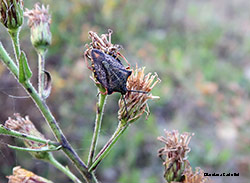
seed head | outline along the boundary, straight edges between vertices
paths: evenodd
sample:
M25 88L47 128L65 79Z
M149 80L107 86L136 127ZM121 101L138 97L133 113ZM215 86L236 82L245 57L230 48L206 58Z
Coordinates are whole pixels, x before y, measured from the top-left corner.
M23 21L23 1L21 0L0 0L0 20L3 25L8 29L11 30L15 30L19 28L22 25Z
M30 120L28 116L25 116L25 118L22 118L19 113L15 113L14 115L16 119L13 119L9 117L7 121L5 122L5 126L10 129L13 130L17 131L21 133L38 137L42 139L45 139L44 135L39 132L34 125ZM24 143L26 147L35 149L43 147L43 144L36 142L28 140L24 140ZM38 159L46 159L48 155L48 152L30 152L32 156L33 156Z
M157 139L165 144L165 146L158 150L158 156L163 160L163 164L165 168L165 172L164 175L165 179L169 182L174 181L182 181L184 178L183 173L185 169L189 166L189 163L187 159L188 158L187 153L190 152L190 148L188 147L191 137L192 136L188 133L179 134L178 130L174 130L171 132L165 130L165 133L166 137L161 136Z
M183 183L207 183L211 182L211 178L210 180L209 178L204 176L204 172L201 168L197 167L195 170L195 172L193 172L191 167L187 168L186 169L184 172L185 180L184 179Z
M149 111L147 103L148 99L156 99L160 98L158 96L154 96L150 93L151 94L148 94L153 88L160 80L157 75L158 74L153 74L149 73L145 76L144 71L145 67L141 68L136 68L134 71L132 68L132 73L130 77L128 78L127 83L127 87L128 91L125 95L120 97L119 104L118 119L123 123L131 123L138 119L145 111L149 115ZM131 92L128 90L134 90L139 91L146 92L148 93L135 92ZM124 102L125 99L125 104Z
M24 16L28 17L28 24L31 29L31 41L33 45L36 49L44 49L46 50L51 43L51 34L50 30L51 18L50 14L48 13L49 9L49 6L45 7L43 4L40 8L39 3L37 3L34 5L34 9L30 10L26 9L24 13Z
M53 183L53 182L46 179L37 175L32 172L22 168L19 166L17 166L13 168L13 175L7 176L8 180L9 179L8 183L25 183L23 182L28 183Z

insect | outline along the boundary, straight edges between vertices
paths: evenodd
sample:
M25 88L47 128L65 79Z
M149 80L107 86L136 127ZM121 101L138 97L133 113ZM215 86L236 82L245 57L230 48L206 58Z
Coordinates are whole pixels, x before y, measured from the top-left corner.
M118 92L122 94L123 95L127 93L126 83L128 78L132 73L132 72L126 69L123 65L119 59L115 59L115 58L96 49L92 49L91 51L92 65L92 69L94 73L95 78L99 81L104 88L106 88L106 93L109 95L113 93L114 92Z
M117 45L113 45L111 42L111 35L113 31L109 30L109 34L102 34L100 38L95 32L91 31L89 33L91 40L90 46L86 45L87 49L84 54L85 60L87 66L94 74L94 76L97 80L106 90L105 94L111 95L114 92L118 92L124 95L128 92L133 92L146 93L148 92L142 91L132 90L128 90L126 86L128 78L132 73L129 69L129 67L125 68L121 61L119 60L118 56L120 56L130 65L123 55L118 52L121 46ZM89 65L87 59L91 60L91 68Z

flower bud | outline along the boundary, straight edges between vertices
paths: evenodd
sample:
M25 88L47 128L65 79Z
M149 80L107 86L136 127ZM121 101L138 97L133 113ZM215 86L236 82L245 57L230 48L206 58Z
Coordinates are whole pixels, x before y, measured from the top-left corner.
M6 127L24 134L30 135L38 137L42 139L45 139L45 137L39 132L31 121L30 121L28 116L25 116L25 118L22 118L19 113L15 113L14 115L16 119L13 119L9 117L5 124ZM25 146L29 148L38 149L44 146L44 144L41 144L41 143L28 140L24 140L24 142ZM30 152L32 156L33 156L38 159L47 159L48 155L48 152Z
M189 162L187 159L187 153L190 152L190 148L188 146L189 143L191 138L190 134L188 133L179 134L179 132L175 130L171 132L165 131L166 137L160 136L162 137L158 137L158 140L164 143L165 145L163 148L159 149L159 153L158 156L163 160L163 164L165 168L165 171L164 176L168 183L172 182L173 181L182 181L186 178L183 174L185 170L185 169L189 167Z
M148 94L153 88L160 80L157 75L158 74L151 75L153 74L149 73L145 76L144 71L145 68L139 68L139 70L136 66L136 70L132 70L132 75L128 78L127 83L127 87L128 91L125 95L120 97L119 104L118 119L123 123L131 123L138 119L145 111L148 115L149 113L148 107L147 103L148 99L153 99L160 98L157 96L153 96L152 94ZM131 93L130 90L134 90ZM143 93L143 92L147 92L148 93ZM125 99L125 104L124 102Z
M21 0L0 0L0 19L1 23L8 29L11 30L15 30L19 28L22 25L23 21L23 1Z
M34 9L30 10L26 9L24 16L28 17L28 24L31 30L31 41L33 46L38 50L43 49L41 50L46 51L48 47L51 43L51 33L50 31L51 17L48 12L49 10L49 6L45 7L43 4L40 8L39 3L36 3L34 7Z
M37 175L32 172L22 168L19 166L17 166L13 168L13 175L7 176L8 180L9 179L8 183L25 183L53 183L53 182Z

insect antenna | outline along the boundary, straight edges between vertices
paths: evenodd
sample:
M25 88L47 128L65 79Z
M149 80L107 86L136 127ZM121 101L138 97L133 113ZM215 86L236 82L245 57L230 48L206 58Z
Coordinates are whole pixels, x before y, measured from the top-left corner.
M141 93L148 94L149 92L138 90L126 90L129 92L134 92Z

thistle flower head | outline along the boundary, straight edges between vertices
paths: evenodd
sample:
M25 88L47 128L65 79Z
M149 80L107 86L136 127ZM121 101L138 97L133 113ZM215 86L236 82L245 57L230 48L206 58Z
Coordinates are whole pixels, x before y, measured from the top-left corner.
M197 167L195 170L195 172L193 172L191 167L187 168L186 169L184 172L185 180L184 179L183 183L208 183L212 181L207 177L204 176L204 172L201 168Z
M25 116L25 118L21 117L20 114L16 113L15 115L14 113L15 119L9 117L7 121L5 122L5 126L10 129L13 130L17 131L21 133L38 137L42 139L45 139L45 137L38 131L34 125L30 120L28 116ZM24 140L24 143L26 147L31 148L39 148L43 147L43 144L36 142L28 140ZM32 156L33 156L38 159L43 159L47 158L48 154L48 152L30 152Z
M158 74L153 74L149 73L145 75L144 72L145 68L136 68L137 69L133 70L131 76L128 78L127 83L127 87L128 91L125 95L120 97L119 104L118 119L123 122L126 123L131 123L138 119L145 111L148 115L149 113L148 107L147 103L148 99L156 99L160 98L158 96L154 96L150 93L153 88L160 80L157 75ZM134 92L129 91L134 89ZM141 93L143 92L148 92L146 93ZM138 91L140 92L135 92Z
M25 13L24 11L24 16L28 17L28 24L31 29L31 41L33 45L36 49L47 49L48 47L51 43L51 34L50 30L51 18L50 14L48 13L49 9L49 6L45 7L43 4L40 8L39 3L37 3L34 5L34 9L30 10L26 9Z
M11 30L15 30L19 28L22 25L23 21L23 1L21 0L0 0L0 20L3 25L8 29Z
M160 136L162 137L158 137L158 140L164 143L165 145L163 148L159 149L159 153L158 156L163 160L163 164L165 167L165 171L164 175L165 179L169 182L174 181L180 181L184 178L183 175L184 170L189 166L189 163L187 159L187 153L190 152L190 148L188 147L191 137L192 136L188 133L178 134L180 133L176 130L175 130L171 132L165 130L166 137Z
M90 47L96 49L101 50L112 55L117 55L119 50L122 48L121 46L116 44L112 44L111 39L113 31L110 29L108 30L108 34L102 34L99 37L97 33L93 31L89 31L89 36L92 42L90 43Z
M9 179L8 183L25 183L23 182L28 183L53 183L53 182L46 179L37 175L32 172L22 168L19 166L17 166L13 168L13 175L7 176L8 180Z

